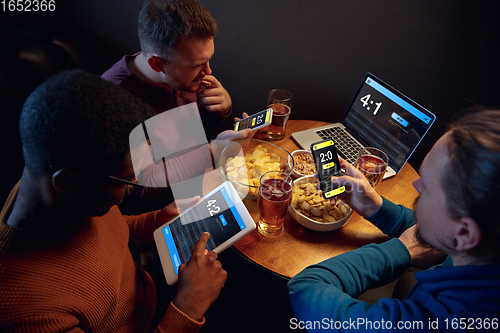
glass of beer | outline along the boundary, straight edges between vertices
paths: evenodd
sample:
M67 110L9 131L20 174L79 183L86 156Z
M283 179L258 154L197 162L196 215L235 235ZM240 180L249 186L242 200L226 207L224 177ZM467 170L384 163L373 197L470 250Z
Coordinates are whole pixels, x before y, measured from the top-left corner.
M292 195L292 181L291 176L279 171L269 171L261 176L260 181L258 200L258 204L260 215L258 226L258 230L262 235L274 237L281 235L284 230L284 220L290 206Z
M267 107L273 109L272 123L268 126L267 131L267 135L268 139L273 140L282 140L285 136L285 129L286 123L290 115L291 110L291 106L292 94L286 90L280 89L274 89L269 92L268 96L268 100Z
M388 158L386 154L381 150L373 147L366 147L368 148L363 148L359 151L357 159L355 165L363 174L367 179L373 188L382 181L384 175L386 171L388 164Z

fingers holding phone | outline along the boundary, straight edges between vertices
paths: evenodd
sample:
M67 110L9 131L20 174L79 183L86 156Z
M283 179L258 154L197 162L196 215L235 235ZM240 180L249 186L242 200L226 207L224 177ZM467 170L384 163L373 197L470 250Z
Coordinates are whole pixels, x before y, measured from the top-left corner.
M243 119L235 118L236 123L234 127L234 131L239 131L244 130L248 128L255 130L268 126L271 124L273 112L271 107L249 116L245 113L243 113Z
M339 176L331 176L330 179L333 187L338 186L344 186L346 191L338 196L331 199L331 205L335 204L337 198L344 201L360 215L366 217L370 216L377 212L383 201L382 197L375 191L368 181L359 170L343 159L339 156L339 163L344 173Z
M316 175L319 180L319 185L323 195L324 199L329 199L337 196L345 192L345 185L338 185L338 186L331 181L331 176L341 176L341 168L336 149L335 144L333 140L325 140L311 144L311 151L316 167L317 173Z
M236 117L234 118L234 122L236 123L244 119L249 117L249 115L245 112L243 112L242 117L243 118Z

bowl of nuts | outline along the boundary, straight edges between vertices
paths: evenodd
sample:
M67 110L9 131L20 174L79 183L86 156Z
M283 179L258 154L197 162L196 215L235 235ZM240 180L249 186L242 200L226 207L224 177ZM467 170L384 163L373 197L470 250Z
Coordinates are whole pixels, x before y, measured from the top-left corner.
M294 169L293 167L292 175L296 178L312 175L316 174L316 169L312 155L309 151L305 150L296 150L291 153L293 160ZM288 162L290 167L292 166L292 162L289 157Z
M341 200L337 200L336 204L332 206L329 199L324 199L320 190L315 189L318 183L318 179L313 176L307 176L294 180L293 193L291 204L289 210L290 215L300 224L305 227L312 230L324 232L335 230L345 225L352 215L353 211L348 205Z

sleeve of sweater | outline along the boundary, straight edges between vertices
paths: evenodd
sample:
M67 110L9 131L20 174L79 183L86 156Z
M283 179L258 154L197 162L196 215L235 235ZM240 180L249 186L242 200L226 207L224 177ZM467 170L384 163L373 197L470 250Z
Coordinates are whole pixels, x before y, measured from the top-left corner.
M388 200L383 197L383 204L376 213L371 216L366 218L369 221L377 227L383 232L392 238L398 237L407 229L415 224L416 222L413 215L414 211L402 205L397 205Z
M205 318L200 322L195 321L186 315L181 311L171 302L162 320L154 332L157 333L168 333L173 332L194 333L198 332L205 322Z
M393 239L379 245L371 244L350 252L343 254L307 268L290 280L288 284L289 294L292 309L298 320L303 321L317 321L321 323L325 320L330 321L348 322L360 318L373 321L389 320L395 322L400 319L399 302L392 299L384 299L374 306L357 300L358 296L367 290L378 285L383 279L388 281L402 273L411 266L411 256L402 242L398 239Z
M224 121L232 112L231 106L222 117L218 112L212 112L208 111L204 108L200 109L200 113L201 119L203 125L208 139L211 140L215 139L217 135L222 129L222 125Z
M134 216L124 216L125 219L129 228L129 247L132 249L139 249L145 245L150 244L154 241L153 232L160 226L157 226L157 215L159 214L160 210L156 211Z
M206 169L213 167L214 159L213 161L212 153L208 145L203 145L203 146L179 156L167 159L164 164L152 165L144 168L142 172L141 183L150 185L142 188L138 194L142 198L149 198L154 196L157 192L156 187L162 187L166 185L166 176L165 171L167 172L169 184L174 184L184 180L191 179L204 173Z
M206 169L212 167L214 162L211 150L208 145L204 145L196 149L181 156L166 160L166 167L170 183L176 183L180 181L192 178L204 173Z
M339 321L348 321L353 319L360 318L376 321L383 319L397 321L399 312L398 307L398 301L387 299L373 306L355 299L367 290L389 281L401 274L411 266L411 255L402 242L398 239L392 239L382 244L371 244L327 260L307 268L290 280L288 284L289 295L292 308L297 318L302 321L321 321L325 319ZM414 224L413 211L401 205L397 205L385 199L378 212L367 218L382 231L391 237L396 237L409 227Z

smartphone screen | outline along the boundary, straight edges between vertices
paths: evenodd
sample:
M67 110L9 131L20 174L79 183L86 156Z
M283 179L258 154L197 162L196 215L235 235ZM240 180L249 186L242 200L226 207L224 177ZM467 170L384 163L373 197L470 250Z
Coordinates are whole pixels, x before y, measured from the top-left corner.
M332 176L340 176L342 175L336 148L333 140L326 140L311 144L311 151L314 159L322 193L324 198L327 199L331 198L345 192L345 186L334 186L329 178Z
M178 269L181 264L188 261L194 249L196 243L203 232L207 231L211 234L206 247L209 252L242 230L246 228L245 224L230 198L225 188L222 188L209 197L204 199L191 209L163 228L163 233L174 267L176 274L178 274Z
M268 108L242 120L235 124L235 131L239 131L243 130L247 128L256 129L263 127L271 123L272 115L272 108Z

